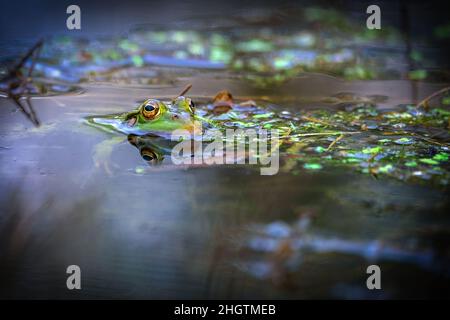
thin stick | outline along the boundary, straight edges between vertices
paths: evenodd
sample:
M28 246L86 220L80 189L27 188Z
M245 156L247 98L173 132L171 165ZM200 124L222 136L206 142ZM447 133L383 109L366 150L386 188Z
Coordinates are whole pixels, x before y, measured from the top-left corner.
M429 138L424 137L416 133L412 132L403 131L401 132L386 132L382 134L385 135L404 135L413 136L428 142L434 144L441 146L449 146L449 144L445 143L441 143L437 141L435 141Z
M31 97L29 96L27 96L26 99L27 104L29 109L29 111L32 116L34 120L34 124L35 123L37 127L38 126L40 125L40 122L37 116L31 103Z
M352 132L325 132L313 133L295 134L289 137L300 137L317 136L322 136L337 135L356 134L362 133L359 131L356 131Z
M301 119L311 122L317 123L328 126L337 127L337 125L332 124L312 117L306 116L302 116Z
M176 96L174 100L179 97L182 96L183 96L192 88L192 84L188 84L181 92L182 93L178 94L177 98Z
M32 56L32 63L29 69L28 74L28 78L31 78L32 73L34 70L36 63L39 58L42 47L42 41L38 47L36 47L36 48L33 55Z
M417 109L418 108L421 106L423 106L427 111L428 107L428 101L435 97L445 92L450 90L450 87L446 87L440 90L435 92L424 99L417 105Z
M414 136L418 137L418 138L430 143L435 144L441 146L449 146L449 144L443 143L438 142L428 138L424 137L420 135L414 134Z
M379 153L378 151L377 153L375 153L372 155L371 156L368 160L369 163L373 162L373 161L375 158Z
M42 46L43 42L43 40L39 40L32 48L31 47L28 51L22 58L15 67L14 70L17 70L21 68L33 54L36 50Z
M43 43L41 39L31 48L27 52L10 72L8 76L2 79L2 81L8 79L13 79L13 81L19 80L20 82L18 87L21 88L21 94L13 94L10 86L8 93L8 97L12 99L19 108L31 122L37 126L39 126L40 122L37 116L31 103L29 85L33 82L31 77L41 50ZM28 62L27 61L31 59L31 65L28 70L27 76L23 76L20 69ZM25 106L19 99L24 96L26 97L26 103L27 109Z
M339 136L332 142L331 143L326 150L327 151L331 150L331 149L337 142L341 140L341 139L345 136L342 134Z
M17 97L12 97L12 99L17 105L22 112L33 124L37 124L36 123L32 116L24 107Z

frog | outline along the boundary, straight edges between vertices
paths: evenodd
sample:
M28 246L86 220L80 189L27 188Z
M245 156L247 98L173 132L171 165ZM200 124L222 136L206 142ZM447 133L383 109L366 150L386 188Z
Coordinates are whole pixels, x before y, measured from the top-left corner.
M220 90L209 103L197 109L193 100L185 95L192 85L187 85L179 95L169 101L153 98L146 99L131 111L105 115L95 115L86 117L87 124L105 131L116 134L110 139L102 142L94 147L94 162L97 167L103 166L108 173L112 173L109 164L109 159L115 145L126 142L137 148L143 160L150 165L161 164L166 156L170 154L173 146L183 140L187 142L198 137L204 139L201 134L210 129L225 129L223 123L229 119L225 116L233 111L241 112L246 111L253 111L259 108L253 100L236 103L231 93L227 90Z
M189 88L185 88L178 96L171 101L165 101L154 98L149 98L145 100L136 108L128 112L122 113L98 116L90 116L86 118L88 124L104 130L121 133L127 135L131 134L140 136L146 135L162 137L170 139L171 135L174 130L185 130L194 134L197 119L194 110L195 107L192 99L184 96Z

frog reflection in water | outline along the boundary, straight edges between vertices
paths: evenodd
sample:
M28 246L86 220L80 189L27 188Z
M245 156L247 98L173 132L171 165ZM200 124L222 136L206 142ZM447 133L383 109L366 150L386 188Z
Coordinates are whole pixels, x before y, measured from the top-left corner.
M253 101L248 101L238 104L234 103L231 93L225 90L219 92L214 98L208 108L196 111L193 101L184 95L192 86L187 86L176 98L168 102L155 99L147 99L136 109L130 112L100 116L92 116L87 118L88 124L110 132L122 133L128 136L128 142L139 150L141 157L149 164L156 164L162 162L165 155L170 155L172 148L181 139L187 138L186 143L195 134L200 135L203 130L210 128L219 128L221 122L218 117L228 112L234 108L257 108ZM109 165L109 158L116 144L125 140L121 137L114 137L110 140L104 141L95 147L94 156L94 161L97 167L104 166L107 172L111 172ZM184 136L174 137L179 138L176 142L172 140L174 130L182 130L189 133L188 137Z

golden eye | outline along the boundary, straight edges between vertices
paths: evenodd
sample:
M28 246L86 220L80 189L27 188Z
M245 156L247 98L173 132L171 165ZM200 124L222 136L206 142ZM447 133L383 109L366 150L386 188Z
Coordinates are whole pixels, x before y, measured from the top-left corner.
M142 114L146 119L151 120L155 118L159 113L160 109L158 104L155 102L148 102L143 106L142 110Z
M150 149L148 148L143 148L141 151L141 155L144 160L149 162L155 160L159 159L158 158L157 154Z

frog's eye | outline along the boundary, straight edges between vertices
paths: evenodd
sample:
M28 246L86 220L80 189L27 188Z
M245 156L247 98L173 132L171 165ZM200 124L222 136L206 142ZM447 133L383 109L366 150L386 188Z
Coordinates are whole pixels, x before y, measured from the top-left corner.
M152 161L156 159L157 161L158 157L155 152L154 153L151 149L145 148L141 150L141 154L142 158L146 161Z
M155 107L151 105L146 105L145 107L145 111L150 112L154 111L155 109Z
M142 114L146 119L151 120L155 118L159 113L160 112L160 108L157 102L151 101L145 104L142 109Z

